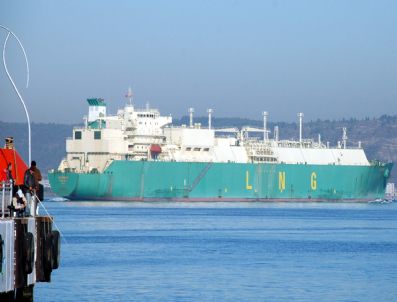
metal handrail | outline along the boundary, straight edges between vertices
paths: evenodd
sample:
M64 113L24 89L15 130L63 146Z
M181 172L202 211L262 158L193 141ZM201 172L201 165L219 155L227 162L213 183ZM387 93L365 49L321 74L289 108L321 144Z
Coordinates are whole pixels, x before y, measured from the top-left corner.
M6 182L2 181L2 219L4 219L5 215L4 217L5 213L5 183Z
M3 219L5 218L6 202L6 191L9 191L9 196L8 205L10 205L12 201L13 186L13 182L12 180L8 181L9 182L3 181L1 183L1 190L2 198L1 196L2 203L1 207L2 211L2 215L1 218Z

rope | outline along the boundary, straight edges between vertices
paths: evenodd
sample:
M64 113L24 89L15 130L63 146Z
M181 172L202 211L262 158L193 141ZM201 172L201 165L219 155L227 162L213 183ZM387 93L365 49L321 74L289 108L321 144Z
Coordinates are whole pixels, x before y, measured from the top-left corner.
M63 234L60 229L52 218L48 211L41 200L39 199L35 193L34 193L33 197L37 199L38 203L39 202L37 205L38 208L39 204L40 203L43 208L50 219L51 221L59 232L62 238L67 245L68 243L65 236Z

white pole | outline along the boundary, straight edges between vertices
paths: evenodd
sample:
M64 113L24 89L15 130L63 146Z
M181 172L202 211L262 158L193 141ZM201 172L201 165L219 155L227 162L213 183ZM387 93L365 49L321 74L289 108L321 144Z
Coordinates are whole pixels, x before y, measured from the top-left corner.
M29 66L27 56L24 48L18 37L9 29L7 27L0 25L1 28L5 29L8 33L3 46L3 63L7 76L19 98L24 108L27 119L28 127L28 162L30 165L31 159L31 133L30 120L28 112L24 101L12 78L9 73L6 62L5 55L6 47L10 34L14 36L21 48L23 52L25 59L27 70L27 80L26 87L28 87L29 83Z
M129 105L132 106L132 99L133 95L132 91L131 86L129 86L128 91L126 96L129 100Z
M13 191L13 187L14 183L13 180L10 180L10 186L9 184L10 189L9 196L9 200L8 205L11 205L12 204L12 200L13 196L12 197Z
M30 79L29 65L26 53L24 48L18 37L8 28L0 24L0 28L2 28L4 29L12 35L14 36L21 48L24 55L26 65L27 69L27 78L26 87L28 87Z
M347 139L348 139L347 136L347 131L346 127L343 127L343 135L342 139L343 143L343 148L346 149Z
M268 113L269 112L265 111L262 113L263 117L263 138L264 142L266 142L268 138L267 131L267 121Z
M193 127L193 118L194 108L189 108L190 125L190 129L191 128Z
M302 113L298 113L299 121L299 141L301 145L302 142L302 121L304 114Z
M208 116L208 129L211 129L212 123L212 115L213 109L209 109L207 110Z
M279 128L280 127L276 126L274 128L274 138L277 143L279 140Z
M2 219L4 219L5 215L5 181L2 181Z

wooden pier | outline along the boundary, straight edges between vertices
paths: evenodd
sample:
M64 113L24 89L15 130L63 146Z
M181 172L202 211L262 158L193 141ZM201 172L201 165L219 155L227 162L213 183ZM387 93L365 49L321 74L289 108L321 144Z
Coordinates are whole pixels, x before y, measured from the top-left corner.
M2 199L2 203L0 221L0 261L0 302L17 301L33 301L33 289L36 282L51 282L51 270L59 268L60 258L60 236L59 232L53 229L53 222L52 217L48 216L22 217L17 217L10 208L7 195L11 194L9 187L4 182L0 184Z

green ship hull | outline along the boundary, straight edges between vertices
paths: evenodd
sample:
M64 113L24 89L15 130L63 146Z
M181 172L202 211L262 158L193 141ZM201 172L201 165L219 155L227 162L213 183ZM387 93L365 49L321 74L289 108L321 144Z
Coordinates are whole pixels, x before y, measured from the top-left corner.
M164 200L185 201L366 201L384 198L385 188L393 165L379 163L368 166L319 165L255 163L249 164L227 163L177 162L145 161L126 161L116 160L102 173L49 172L49 180L53 191L60 196L73 200L115 200L148 201Z

